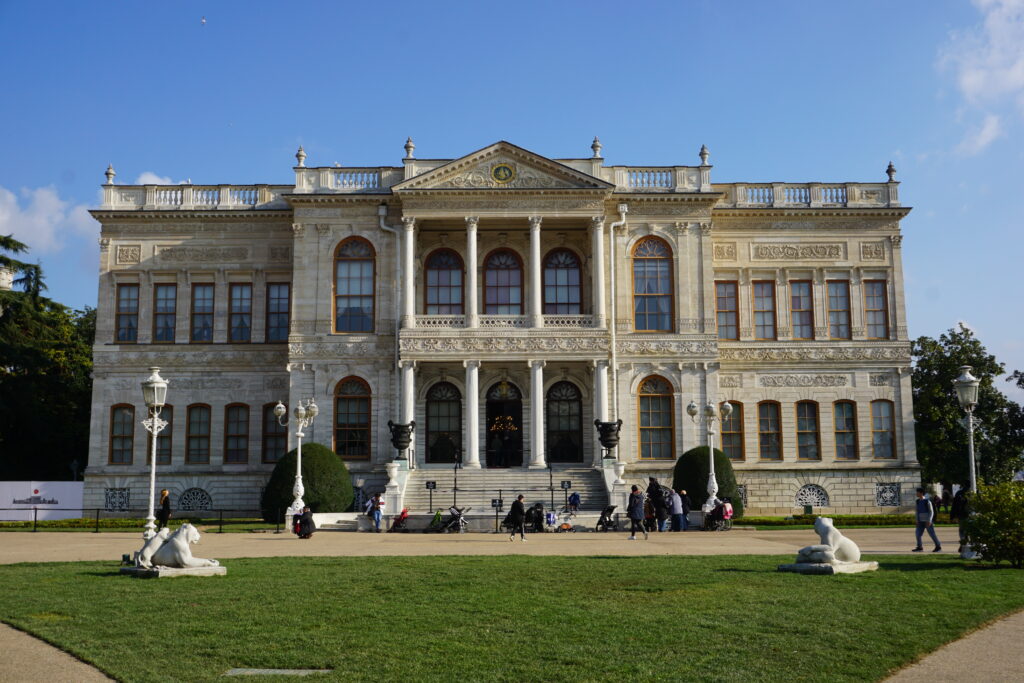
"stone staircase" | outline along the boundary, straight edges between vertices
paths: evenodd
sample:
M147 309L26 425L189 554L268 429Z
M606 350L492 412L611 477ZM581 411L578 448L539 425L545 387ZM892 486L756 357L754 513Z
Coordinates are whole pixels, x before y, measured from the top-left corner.
M550 475L548 469L532 470L521 468L499 469L458 469L456 499L458 507L473 506L468 515L494 515L491 500L500 496L504 502L503 510L507 512L518 494L523 494L526 506L542 501L546 509L551 507L552 494L549 482L554 484L554 501L557 509L564 505L566 495L560 487L561 480L572 481L569 493L578 492L581 497L581 511L599 513L609 502L601 472L590 467L555 465ZM445 509L453 503L453 472L452 468L430 469L421 467L411 472L406 486L404 505L413 514L427 514L433 512L430 507L430 491L426 489L426 482L433 481L437 484L433 492L433 509Z

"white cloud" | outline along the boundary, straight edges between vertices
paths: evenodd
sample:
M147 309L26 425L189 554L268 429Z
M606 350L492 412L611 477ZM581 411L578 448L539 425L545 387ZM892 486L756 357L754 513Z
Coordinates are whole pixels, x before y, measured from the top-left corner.
M4 187L0 187L0 235L12 234L18 240L29 246L28 260L38 255L60 251L66 244L69 237L92 236L98 234L97 224L88 213L87 204L71 206L69 202L61 199L54 187L22 188L19 196Z
M134 184L139 185L153 184L154 185L171 185L175 184L169 177L161 176L149 171L145 171L139 175Z
M994 114L986 114L982 124L971 128L957 147L957 151L964 156L971 156L979 154L997 139L1003 135L1003 130L999 116Z

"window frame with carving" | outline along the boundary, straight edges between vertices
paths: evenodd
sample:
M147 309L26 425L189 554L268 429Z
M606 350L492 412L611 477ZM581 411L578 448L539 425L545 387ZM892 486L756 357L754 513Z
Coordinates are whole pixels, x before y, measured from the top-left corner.
M725 340L738 340L740 336L739 305L739 285L737 280L715 280L715 287L716 326L718 339ZM732 323L727 323L726 327L734 329L736 334L729 336L723 334L723 317L732 315ZM721 308L722 300L732 300L733 308L729 309ZM722 293L721 287L731 287L731 293Z
M812 280L790 280L789 285L791 335L794 340L815 340L814 289ZM794 287L806 287L806 293L795 294ZM806 328L807 335L798 334L798 328ZM797 322L799 316L803 316L804 322ZM798 308L798 296L802 307Z
M484 315L494 315L523 316L525 309L524 294L525 294L523 261L520 256L515 250L505 247L492 250L487 254L483 261L483 294L484 304L483 309ZM491 283L491 274L495 273L495 279L502 272L518 273L518 285L511 283ZM505 255L510 255L516 266L515 268L497 268L492 265L492 260ZM492 295L496 296L503 291L508 291L509 302L491 301ZM512 302L512 294L518 290L518 302ZM510 309L506 311L499 310L503 308ZM512 310L517 308L518 312Z
M223 464L228 465L249 464L250 426L251 411L249 405L244 403L232 403L224 406ZM240 419L232 420L232 411L244 410L244 421Z
M465 265L461 255L455 250L448 247L433 249L424 261L423 312L427 315L465 315L465 288L466 284ZM452 267L442 268L436 266L444 256L451 259ZM449 278L447 284L441 281L445 273ZM447 292L449 301L445 302L441 301ZM455 274L459 282L452 285ZM457 302L451 299L458 298Z
M195 344L206 344L213 343L215 332L216 283L204 282L197 282L191 284L190 299L190 329L189 342ZM209 310L197 311L197 294L201 288L208 288L209 294ZM209 338L197 338L197 331L209 330ZM208 319L209 325L197 327L197 321ZM206 303L205 296L202 303Z
M212 413L212 408L209 404L201 403L194 403L186 407L186 429L185 464L207 465L211 463L211 439L213 418ZM195 410L206 409L206 433L193 433L193 426L197 421L193 414ZM198 459L197 453L202 451L193 440L205 440L205 460Z
M759 461L768 462L784 462L784 437L782 425L782 417L781 402L773 400L765 400L757 403L758 447L758 453ZM778 457L765 457L764 453L766 444L764 438L766 436L774 435L777 441ZM774 416L768 418L762 417L762 407L774 407ZM763 420L774 420L777 426L775 430L765 430Z
M888 340L890 335L887 280L881 279L868 279L863 281L864 312L865 330L866 338L874 340ZM872 293L871 289L877 286L880 292ZM873 322L873 318L881 317L881 322Z
M740 462L745 461L744 412L744 405L741 401L729 400L720 402L719 409L728 402L732 408L732 412L728 418L722 417L720 425L721 449L733 462ZM738 456L732 455L731 450L738 449ZM732 437L728 440L736 442L727 445L727 436Z
M334 334L373 334L375 330L376 298L376 251L372 243L363 237L351 236L341 241L334 250L332 284L332 329ZM367 298L369 305L368 313L364 308L345 308L346 311L354 310L365 311L359 314L339 316L339 304L346 301L366 303ZM340 268L344 264L360 266L354 276L344 275L346 294L339 294L339 282ZM341 256L342 251L351 244L361 244L367 248L368 254L353 256ZM368 329L357 329L353 326L340 329L341 320L364 320ZM355 294L348 293L350 283L358 283L359 292ZM369 265L369 274L365 272L365 265ZM369 295L364 291L368 283Z
M675 310L674 253L669 243L660 237L649 235L637 241L630 253L632 264L632 314L634 331L653 333L669 333L675 331ZM665 252L661 255L651 256L637 255L642 249L646 249L649 244L658 244ZM647 307L649 302L667 301L667 312L658 311L650 312ZM653 279L659 291L652 293L638 291L639 279L645 286ZM652 317L660 319L664 318L667 324L663 327L641 326L641 317L644 321L643 325L648 325ZM651 263L656 270L653 274L645 272L638 273L638 268L649 269ZM644 303L643 313L637 311L639 303Z
M826 280L826 301L828 321L828 337L832 340L852 340L851 290L851 282L845 279ZM833 285L845 287L845 308L834 308L833 304L837 299L841 298L839 294L833 294ZM834 334L837 327L841 330L845 326L846 336ZM845 322L838 320L839 316L845 316Z
M110 411L110 426L108 448L108 465L133 465L135 422L135 405L122 403L111 406ZM115 459L115 453L118 454L119 459ZM122 431L127 427L129 431Z
M426 429L424 447L424 463L452 464L458 460L458 455L462 451L463 413L464 396L461 390L451 382L444 380L432 383L426 394L425 402ZM433 447L442 436L447 436L454 449L451 460L442 458L434 459L432 451ZM441 391L452 391L458 398L438 398Z
M884 399L872 400L870 405L871 413L872 445L872 459L890 461L897 459L896 442L896 417L895 404L892 400ZM879 436L883 434L888 434L888 447L890 452L888 456L878 456ZM888 405L889 416L876 416L875 406ZM888 418L889 425L888 429L881 429L877 428L878 421Z
M138 342L138 327L140 296L140 285L136 283L118 283L115 289L115 311L114 344L134 344ZM134 290L134 296L129 295Z
M228 292L229 312L228 339L229 343L252 343L253 311L253 288L252 283L233 282L229 284ZM236 293L241 293L237 298Z
M156 282L153 286L153 343L175 343L177 318L177 283ZM170 289L171 297L161 297L161 292Z
M797 458L801 461L822 461L820 425L820 407L818 402L813 400L802 400L796 402L794 408L796 426ZM802 409L813 409L813 415L801 414ZM810 455L805 454L812 447L814 454ZM813 425L809 424L808 420L813 420Z
M372 438L372 390L368 382L360 377L351 375L339 381L335 386L332 436L334 445L333 450L343 459L347 461L367 461L371 459L373 443ZM339 426L340 409L344 401L346 406L356 401L364 401L365 405L362 411L347 410L344 415L356 415L365 414L365 423L349 422ZM346 446L339 449L341 443L348 444L364 444L365 453L351 454ZM351 383L355 383L361 386L365 393L355 393L343 394L341 390ZM364 434L362 441L350 438L355 431ZM346 432L344 440L339 438L343 431Z
M637 435L638 461L669 461L673 459L675 447L675 427L674 386L668 379L660 375L648 375L637 386ZM658 446L659 451L664 449L667 444L668 456L644 456L645 446ZM668 390L660 393L645 392L648 382L662 381ZM649 422L652 415L668 416L668 424L644 425L646 415ZM644 438L655 433L661 437L656 441ZM655 398L658 402L657 407L651 403ZM648 452L653 451L649 447Z
M290 302L291 282L267 282L266 287L265 336L265 343L287 343L290 330L290 317L291 309ZM276 287L285 287L285 293L284 297L274 295ZM274 310L283 300L284 310ZM279 319L283 315L285 324L280 324Z
M579 254L567 247L559 247L549 250L543 260L543 290L542 307L544 315L581 315L583 308L583 262ZM566 254L575 261L575 266L567 266L554 262L561 254ZM564 274L568 274L566 282L559 282ZM575 273L575 285L570 281ZM549 282L549 276L554 278L555 282ZM554 299L548 296L554 294Z
M835 455L837 461L849 462L859 460L859 449L857 423L857 402L847 399L833 401L833 416ZM849 407L851 414L847 416L839 416L838 411L840 406ZM845 436L849 434L852 438L852 445L846 443L840 444L840 435ZM852 448L853 457L841 456L841 446L848 449ZM845 420L850 420L851 425L846 425Z
M772 280L751 280L751 286L752 308L754 339L759 341L772 340L777 340L778 336L776 291L776 282ZM769 293L759 292L760 288L769 287ZM770 303L770 308L764 307L766 302ZM770 334L762 334L768 331L770 325ZM770 323L766 316L770 314Z

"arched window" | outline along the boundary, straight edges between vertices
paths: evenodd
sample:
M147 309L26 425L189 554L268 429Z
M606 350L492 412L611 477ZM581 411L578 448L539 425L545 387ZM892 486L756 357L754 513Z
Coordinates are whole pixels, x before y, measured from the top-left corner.
M124 404L111 407L111 419L109 457L109 463L131 465L133 457L134 422L135 406Z
M267 463L275 463L285 454L287 441L287 427L280 424L274 412L276 403L268 403L263 406L262 413L262 462Z
M546 400L546 434L545 441L548 461L554 463L583 462L582 429L582 395L576 385L567 381L559 381L548 390Z
M485 315L523 315L522 294L523 268L517 254L507 248L490 253L485 262L484 292L485 302Z
M369 242L361 238L354 237L344 240L335 251L335 331L353 333L373 331L375 262L373 249Z
M872 425L872 441L873 457L880 459L891 459L895 457L894 405L892 401L884 400L876 400L871 403Z
M732 412L729 417L723 417L721 421L722 450L731 460L738 461L744 460L743 428L743 404L736 401L728 401L732 408Z
M661 239L654 237L646 237L636 244L633 251L634 311L634 328L639 331L671 331L673 318L672 273L671 275L672 253L668 245Z
M673 459L674 427L673 389L670 383L662 377L653 376L644 380L639 387L639 438L641 459Z
M173 410L173 406L169 404L165 404L161 410L159 417L167 423L163 430L160 431L157 438L157 447L156 449L158 465L171 465L172 457ZM147 454L146 458L147 466L150 462L153 436L147 432Z
M578 315L581 311L581 272L580 261L575 253L567 249L556 249L549 253L544 262L544 314Z
M228 464L246 463L248 459L249 433L249 406L242 404L233 404L225 407L224 462Z
M430 315L463 315L463 277L464 269L461 257L452 249L439 249L430 254L426 261L425 314Z
M796 403L797 430L798 458L802 460L820 460L820 442L818 404L813 401L801 401Z
M186 463L208 464L210 457L210 444L211 410L210 406L201 404L189 406L187 410L187 420Z
M462 446L462 397L457 387L448 382L438 382L428 391L426 399L427 430L426 439L426 461L430 463L454 463Z
M813 484L808 484L801 487L797 492L794 498L794 502L796 506L801 507L808 505L815 507L826 507L830 505L829 495L823 487Z
M759 457L763 460L782 460L781 412L779 403L772 401L763 401L758 404L758 419Z
M858 460L856 410L856 403L843 400L834 403L834 426L836 450L836 459L841 460Z
M355 377L348 377L338 383L335 394L335 438L334 449L337 454L346 459L365 460L370 458L371 394L368 384L362 379Z

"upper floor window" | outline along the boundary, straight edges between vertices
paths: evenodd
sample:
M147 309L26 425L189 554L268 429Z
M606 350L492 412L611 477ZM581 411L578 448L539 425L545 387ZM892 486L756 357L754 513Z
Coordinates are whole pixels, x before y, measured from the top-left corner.
M159 417L167 423L163 430L158 433L156 450L158 465L171 465L172 457L173 410L173 406L165 404L161 410ZM148 433L147 446L147 464L150 464L151 451L152 447L152 435Z
M133 343L137 341L138 327L139 293L139 284L121 284L117 285L116 294L117 299L115 320L116 334L116 343Z
M892 401L884 400L876 400L871 403L872 425L872 440L873 458L890 459L895 457L894 405Z
M865 314L867 337L871 339L888 339L889 333L887 294L887 283L883 280L864 280Z
M811 281L793 281L789 283L790 288L792 339L804 339L809 340L814 339L814 325L812 285Z
M213 342L214 309L214 284L192 284L191 337L191 342Z
M773 281L753 281L755 339L772 340L776 339L776 319L775 286Z
M673 316L673 299L671 270L672 252L668 245L662 240L656 237L646 237L638 242L633 249L634 310L634 328L638 331L671 331Z
M440 249L435 251L428 257L425 267L426 276L425 311L426 315L463 315L463 279L464 269L461 257L452 249Z
M832 339L851 339L849 281L841 281L831 281L827 282L828 297L829 335Z
M733 412L727 417L722 416L721 423L722 451L732 460L740 461L744 460L743 427L743 404L736 401L729 401Z
M173 343L175 340L177 288L175 284L156 284L154 288L154 297L153 338L154 342Z
M269 283L267 287L266 336L266 342L283 342L288 340L290 311L290 285L286 283Z
M229 342L251 342L252 310L252 285L247 283L239 284L230 284L230 309L229 332Z
M731 339L735 340L739 338L738 315L738 295L736 282L720 281L715 283L718 339Z
M836 456L837 460L854 460L858 459L857 446L856 407L853 401L837 401L834 405L834 415Z
M192 405L187 408L187 421L186 430L187 434L185 463L208 464L210 459L210 444L211 408L207 405Z
M801 401L796 404L797 430L798 458L804 460L820 460L820 442L818 404L813 401Z
M644 459L673 459L674 428L673 391L672 385L663 378L655 376L644 380L639 387L638 398L640 457Z
M485 315L523 315L522 294L523 268L518 256L511 250L503 249L494 252L487 257L485 264L484 292L485 302Z
M225 424L224 463L246 463L248 459L249 431L249 406L242 404L236 404L225 407Z
M782 460L782 441L780 407L779 403L772 401L763 401L758 404L758 419L759 455L762 460Z
M130 405L116 405L111 408L111 419L109 457L109 464L122 464L131 465L133 458L134 420L134 407Z
M275 402L263 405L262 428L262 463L276 463L286 453L287 433L287 428L279 422L274 412Z
M371 394L369 386L361 378L349 377L338 383L335 394L335 453L346 459L369 459L370 455Z
M573 251L566 249L558 249L549 253L544 263L544 314L561 314L576 315L581 313L581 273L580 260Z
M373 249L369 242L361 238L353 237L345 240L339 245L335 253L335 332L373 332L375 263Z

